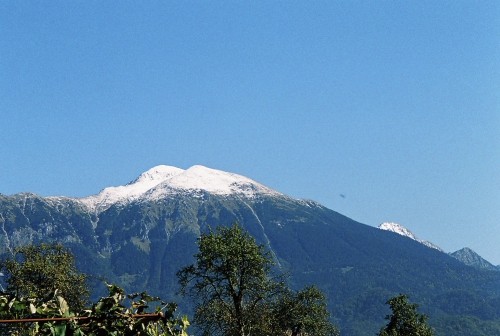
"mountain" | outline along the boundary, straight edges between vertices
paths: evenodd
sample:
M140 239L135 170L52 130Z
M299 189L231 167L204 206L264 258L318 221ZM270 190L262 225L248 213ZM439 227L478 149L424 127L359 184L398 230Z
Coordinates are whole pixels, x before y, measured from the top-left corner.
M467 265L480 269L487 270L496 271L500 270L497 265L495 266L483 258L473 250L466 247L449 254L453 257Z
M419 239L408 229L400 224L391 222L385 222L379 225L379 229L388 231L393 232L402 236L407 237L420 243L430 248L436 249L437 250L443 252L441 248L434 244L428 241Z
M471 249L466 247L459 250L448 254L451 256L460 261L466 265L474 267L478 269L494 271L500 271L500 266L496 266L487 261L474 251ZM393 232L402 236L407 237L420 243L428 247L444 252L441 248L431 242L419 239L415 234L405 227L400 224L391 222L385 222L379 225L379 229L388 231Z
M389 298L400 293L409 294L413 302L419 303L422 310L431 316L431 323L441 335L467 336L500 334L500 272L488 272L468 267L451 256L400 235L359 223L313 201L292 198L246 177L196 165L186 170L166 166L157 166L125 185L105 188L99 194L81 198L57 197L41 197L30 192L8 196L0 194L0 252L7 256L16 246L57 240L69 247L76 256L77 266L93 276L94 295L100 295L100 277L118 283L131 292L146 290L154 295L180 302L188 312L191 304L176 296L177 287L176 272L193 261L193 255L197 252L196 238L211 227L238 222L270 251L276 262L276 271L290 273L290 285L296 289L315 283L326 293L330 309L343 335L362 336L375 334L385 323L384 318L389 311L385 303Z
M190 193L195 197L204 192L216 195L226 196L235 195L250 198L256 197L259 195L280 195L279 193L256 182L250 179L240 175L220 171L197 165L185 170L170 166L160 165L149 170L142 174L136 179L124 186L112 187L106 188L96 195L78 199L94 212L100 213L115 204L126 204L136 200L153 202L166 197L180 193Z

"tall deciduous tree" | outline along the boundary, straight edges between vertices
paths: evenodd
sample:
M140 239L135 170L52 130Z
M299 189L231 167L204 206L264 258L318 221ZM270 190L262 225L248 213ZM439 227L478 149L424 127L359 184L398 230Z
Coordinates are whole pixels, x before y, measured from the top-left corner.
M16 249L13 257L2 262L1 267L5 272L7 285L7 291L14 292L18 295L36 299L42 301L53 295L56 290L66 299L69 305L72 310L78 310L83 308L87 300L89 292L86 283L86 275L77 270L74 263L74 258L71 252L66 248L59 244L43 244L39 245L29 245Z
M410 303L406 295L399 295L392 298L386 303L391 306L392 314L387 316L386 318L389 322L385 327L381 329L379 336L433 336L433 331L427 323L427 317L417 312L418 305Z
M296 335L314 334L313 330L307 330L311 325L308 320L312 315L305 303L305 297L321 301L314 289L307 289L296 294L285 287L284 282L271 276L272 258L268 251L238 225L228 227L220 226L207 234L202 234L198 241L199 251L195 256L196 263L179 271L178 275L183 294L187 292L196 300L195 321L205 336L220 335L228 336L269 335L288 335L295 330L300 331ZM294 316L294 320L286 323L282 320L291 317L283 313L287 308L293 307L299 316ZM328 314L317 317L319 323L329 323Z

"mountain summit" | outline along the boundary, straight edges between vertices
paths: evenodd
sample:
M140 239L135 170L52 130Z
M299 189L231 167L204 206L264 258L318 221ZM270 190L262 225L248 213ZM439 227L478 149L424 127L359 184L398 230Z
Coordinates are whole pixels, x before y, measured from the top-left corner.
M219 195L236 195L242 197L251 198L260 195L273 195L277 196L282 194L246 177L239 175L205 167L201 165L196 165L185 170L175 167L163 165L159 165L150 169L131 182L125 185L105 188L99 194L77 199L96 212L104 211L112 205L117 203L124 204L141 199L153 200L162 198L180 192L187 192L193 194L207 193Z
M457 259L467 265L480 269L496 271L500 270L497 266L495 266L483 258L473 250L467 247L461 249L449 254L453 257Z

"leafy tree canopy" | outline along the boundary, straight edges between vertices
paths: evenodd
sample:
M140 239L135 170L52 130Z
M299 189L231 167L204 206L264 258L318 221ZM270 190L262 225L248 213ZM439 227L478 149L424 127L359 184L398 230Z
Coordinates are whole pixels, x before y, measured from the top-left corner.
M8 292L13 292L17 295L42 301L52 296L56 290L66 299L71 309L78 310L83 308L86 304L89 293L86 283L86 275L77 270L74 263L74 257L70 251L60 244L41 244L24 246L16 249L13 256L0 264L1 268L5 273Z
M387 303L391 308L392 314L385 317L389 321L385 328L381 329L379 336L434 336L433 331L427 323L427 317L417 312L418 305L410 303L407 296L402 294L390 299Z
M289 290L285 291L278 299L273 312L276 320L273 324L275 328L273 335L288 335L295 336L304 335L327 336L338 335L338 329L329 321L330 315L328 311L324 294L316 286L310 286L297 292Z

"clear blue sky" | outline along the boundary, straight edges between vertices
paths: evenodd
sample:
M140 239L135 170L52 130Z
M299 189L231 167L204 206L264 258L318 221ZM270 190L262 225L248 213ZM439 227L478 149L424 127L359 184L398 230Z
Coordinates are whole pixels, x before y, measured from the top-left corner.
M196 164L242 174L292 196L313 199L360 222L375 226L384 221L396 221L450 252L468 245L495 264L500 262L500 1L451 1L21 1L0 1L0 193L8 195L29 190L42 195L85 196L99 192L103 187L126 183L154 165L165 164L186 168Z

